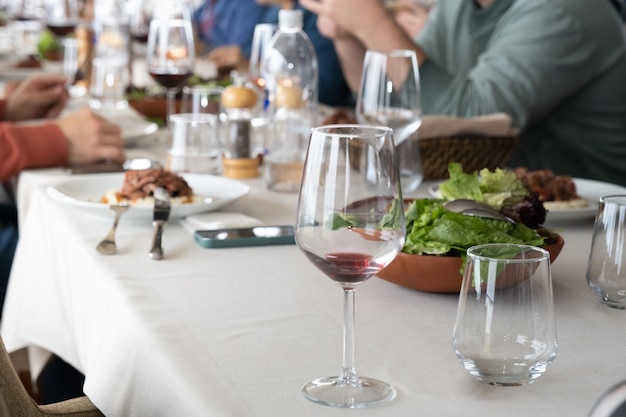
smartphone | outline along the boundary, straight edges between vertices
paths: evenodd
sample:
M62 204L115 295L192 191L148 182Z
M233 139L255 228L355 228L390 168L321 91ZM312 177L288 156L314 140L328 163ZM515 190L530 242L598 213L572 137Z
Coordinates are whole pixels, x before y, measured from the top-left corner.
M252 246L280 245L295 244L294 235L294 228L290 225L281 225L279 226L260 226L241 228L228 228L213 230L203 230L195 231L194 238L199 245L206 248L222 248Z

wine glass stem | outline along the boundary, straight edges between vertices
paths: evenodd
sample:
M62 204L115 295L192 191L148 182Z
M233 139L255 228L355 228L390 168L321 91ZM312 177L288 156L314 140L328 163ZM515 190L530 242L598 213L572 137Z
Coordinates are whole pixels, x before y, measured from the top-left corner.
M340 381L347 384L354 384L358 383L358 377L354 366L355 356L355 345L354 341L355 337L355 288L344 288L344 320L343 343L343 357L342 372L339 378Z
M167 97L166 121L166 122L169 127L170 125L170 119L171 115L175 114L175 102L177 90L176 88L169 88L166 93Z

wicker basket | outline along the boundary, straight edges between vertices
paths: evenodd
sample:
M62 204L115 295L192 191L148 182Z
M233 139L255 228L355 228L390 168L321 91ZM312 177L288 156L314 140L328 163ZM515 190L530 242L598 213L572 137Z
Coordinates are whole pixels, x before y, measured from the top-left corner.
M425 180L443 179L448 178L448 164L454 162L461 163L464 171L470 173L485 168L492 170L498 167L502 168L508 159L517 141L517 136L498 137L478 136L460 136L454 137L419 139L419 145Z

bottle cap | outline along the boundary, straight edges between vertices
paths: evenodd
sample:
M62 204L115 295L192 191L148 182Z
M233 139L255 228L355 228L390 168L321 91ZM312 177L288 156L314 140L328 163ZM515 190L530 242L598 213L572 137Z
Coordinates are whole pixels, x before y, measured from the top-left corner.
M279 12L279 25L280 29L298 29L302 28L303 24L303 14L301 10L297 9L281 9Z

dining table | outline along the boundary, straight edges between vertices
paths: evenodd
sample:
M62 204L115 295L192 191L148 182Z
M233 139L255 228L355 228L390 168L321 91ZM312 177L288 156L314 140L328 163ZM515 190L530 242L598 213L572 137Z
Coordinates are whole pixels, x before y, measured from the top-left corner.
M206 248L199 245L182 218L170 218L163 232L164 260L152 260L148 255L153 230L151 218L122 218L116 233L117 253L109 256L96 252L96 246L112 226L113 213L104 216L50 196L50 187L74 181L96 180L105 174L68 174L62 167L22 171L16 184L20 234L1 323L1 334L9 352L29 347L34 374L50 353L60 357L85 375L84 392L106 416L375 416L477 416L522 417L586 416L604 392L626 377L626 312L601 304L586 283L585 275L595 216L546 224L562 236L566 244L551 269L558 338L558 354L546 373L532 384L514 387L499 387L481 384L466 371L453 352L452 337L459 293L427 293L373 277L356 289L356 366L358 373L391 383L397 390L396 398L388 404L367 409L349 410L318 405L302 397L301 387L312 379L339 373L342 366L342 288L317 269L294 244L248 247ZM298 194L268 191L262 176L241 180L250 190L212 213L241 214L267 225L294 225ZM154 158L163 156L163 143L156 132L129 146L129 154ZM436 181L425 181L410 197L428 197Z

